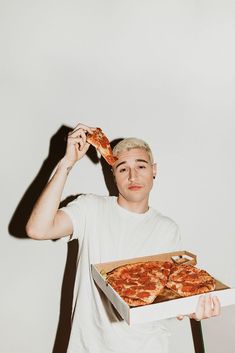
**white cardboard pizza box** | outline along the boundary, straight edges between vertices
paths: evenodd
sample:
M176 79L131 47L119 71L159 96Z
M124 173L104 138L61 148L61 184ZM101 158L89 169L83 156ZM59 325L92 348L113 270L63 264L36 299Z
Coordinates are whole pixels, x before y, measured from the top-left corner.
M91 265L91 269L94 280L98 286L104 293L111 302L123 319L130 325L134 323L141 323L175 317L179 315L185 315L194 312L200 295L196 295L184 298L166 299L163 301L157 302L147 305L135 307L130 307L106 281L106 273L119 266L131 263L142 261L165 260L172 260L178 263L185 263L195 265L197 256L187 251L178 251L169 253L162 254L144 257L141 257L106 263L94 264ZM235 304L235 288L231 288L217 280L216 281L216 289L211 293L220 299L221 307Z

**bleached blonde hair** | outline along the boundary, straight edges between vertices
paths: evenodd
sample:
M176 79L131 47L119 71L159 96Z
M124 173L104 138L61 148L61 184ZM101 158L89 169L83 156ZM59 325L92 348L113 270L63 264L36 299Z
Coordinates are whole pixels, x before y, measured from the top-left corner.
M126 138L122 140L114 146L113 151L113 155L116 156L122 152L125 151L129 151L129 150L138 148L146 150L146 151L149 156L151 164L155 163L154 162L153 155L151 150L148 144L143 140L138 138L130 137L131 138Z

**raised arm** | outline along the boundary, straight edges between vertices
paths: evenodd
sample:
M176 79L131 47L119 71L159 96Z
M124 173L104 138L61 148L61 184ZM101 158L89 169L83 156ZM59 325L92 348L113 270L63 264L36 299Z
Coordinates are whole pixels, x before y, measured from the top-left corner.
M40 240L47 239L55 239L70 235L73 233L72 223L68 215L58 209L61 199L62 194L69 172L75 164L78 161L85 155L90 145L86 140L86 131L92 133L95 129L79 123L72 132L68 135L66 151L65 155L58 164L54 174L47 184L35 205L26 226L26 231L29 237Z

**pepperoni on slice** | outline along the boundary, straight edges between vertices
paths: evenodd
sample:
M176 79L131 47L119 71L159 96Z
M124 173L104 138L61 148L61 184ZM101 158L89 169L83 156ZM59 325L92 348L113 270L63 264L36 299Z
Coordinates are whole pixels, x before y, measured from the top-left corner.
M172 267L173 266L171 262L167 261L165 261L163 265L164 268L167 269L171 269Z
M122 295L127 296L131 296L136 294L136 290L133 290L132 288L130 289L123 290Z
M191 285L183 285L182 287L182 291L185 292L191 292L195 291L195 286Z
M151 283L147 283L143 286L145 290L155 290L156 288L156 284L154 283L149 282Z
M139 283L143 284L149 281L149 277L148 276L144 276L140 278L139 279Z
M101 146L104 148L108 147L106 146L109 145L109 142L107 138L103 136L101 140L100 141Z
M150 296L150 293L145 291L141 291L143 292L139 292L137 295L137 297L142 298L146 298Z

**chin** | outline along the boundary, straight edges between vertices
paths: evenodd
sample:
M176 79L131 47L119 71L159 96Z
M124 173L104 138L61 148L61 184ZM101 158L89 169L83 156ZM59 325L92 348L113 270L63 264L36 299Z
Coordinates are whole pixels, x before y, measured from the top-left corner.
M141 201L146 200L147 197L142 195L137 195L137 194L135 195L126 195L126 197L125 197L128 202L136 202L134 203L143 202Z

